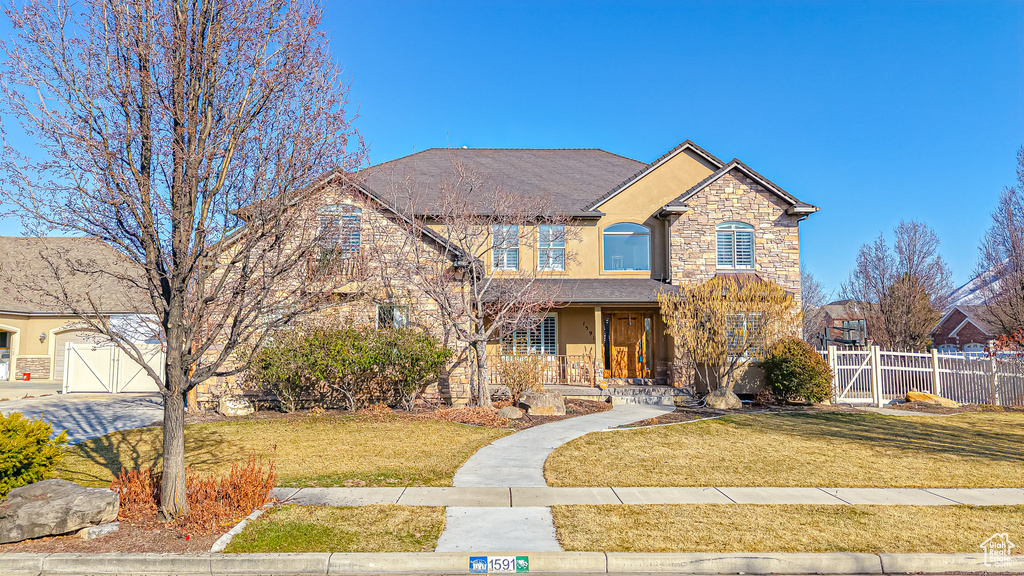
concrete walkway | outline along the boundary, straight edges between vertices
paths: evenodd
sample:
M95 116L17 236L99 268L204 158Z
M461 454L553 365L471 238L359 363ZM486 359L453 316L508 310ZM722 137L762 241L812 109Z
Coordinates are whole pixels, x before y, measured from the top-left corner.
M562 551L556 536L550 508L553 502L543 498L526 498L527 506L512 506L512 490L533 489L547 489L543 471L546 459L554 449L571 440L592 432L654 417L673 410L675 406L623 404L605 412L576 417L534 427L497 440L479 450L456 472L448 497L452 498L463 490L475 490L478 498L497 487L496 498L484 505L464 504L448 504L445 529L438 542L437 552L454 552L495 550ZM507 501L503 500L505 490L509 491ZM404 492L398 500L409 499Z
M748 487L467 487L397 487L388 488L275 488L273 496L287 504L346 506L362 506L376 504L394 504L412 506L442 506L461 509L546 508L555 505L592 505L615 504L641 505L688 504L757 504L898 505L937 506L962 504L980 506L1024 505L1024 488L932 488L924 489L888 488Z
M27 417L41 419L52 424L55 434L67 429L69 444L74 444L116 431L149 426L162 422L163 414L162 397L158 394L103 394L79 393L0 402L0 411L5 415L18 411Z
M527 429L497 440L477 451L455 474L453 482L454 487L547 487L543 472L545 461L553 450L565 443L589 433L623 425L658 416L674 410L674 406L650 405L626 405L615 405L612 410L558 421Z

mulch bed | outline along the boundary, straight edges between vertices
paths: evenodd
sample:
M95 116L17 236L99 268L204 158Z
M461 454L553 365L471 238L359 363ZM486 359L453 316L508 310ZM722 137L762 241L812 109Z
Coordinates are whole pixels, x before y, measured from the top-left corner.
M375 406L354 413L347 410L325 410L299 411L288 413L266 410L258 411L244 417L227 417L213 411L186 414L186 424L208 423L226 421L253 420L300 419L311 415L326 416L362 416L376 419L393 417L419 419L428 418L473 425L520 430L555 421L610 410L612 405L603 401L572 399L565 399L567 414L563 416L532 416L524 414L520 420L507 420L497 416L497 410L512 404L508 402L493 402L493 408L465 407L454 407L422 403L417 405L414 410L393 410Z
M88 541L73 535L47 537L15 543L0 545L0 553L99 553L114 552L196 554L208 552L221 533L203 534L188 534L173 524L163 524L155 520L132 523L121 522L118 531Z
M930 403L914 401L885 406L887 408L924 413L950 415L964 413L1024 413L1024 406L1000 406L968 404L963 404L959 407L945 407Z

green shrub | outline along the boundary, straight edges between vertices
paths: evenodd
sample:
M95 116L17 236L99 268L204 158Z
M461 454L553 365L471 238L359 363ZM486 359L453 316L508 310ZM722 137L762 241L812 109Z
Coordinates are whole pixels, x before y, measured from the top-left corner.
M541 390L545 366L544 361L537 355L524 355L518 356L500 357L496 367L500 384L508 386L513 404L517 404L521 395L528 390Z
M807 343L799 339L791 338L777 343L770 348L764 364L764 369L767 382L776 396L782 399L791 400L800 398L812 402L821 402L830 398L832 393L832 376L828 363Z
M50 424L39 420L31 420L18 413L12 413L6 417L0 414L0 498L5 497L12 489L46 479L55 465L59 463L63 456L63 448L67 442L67 434L63 432L51 441L52 428Z
M258 352L249 373L249 383L270 391L278 397L284 409L291 411L310 406L358 408L367 404L410 405L429 383L437 380L450 355L450 351L428 335L411 329L377 330L371 327L355 328L296 328L281 331Z

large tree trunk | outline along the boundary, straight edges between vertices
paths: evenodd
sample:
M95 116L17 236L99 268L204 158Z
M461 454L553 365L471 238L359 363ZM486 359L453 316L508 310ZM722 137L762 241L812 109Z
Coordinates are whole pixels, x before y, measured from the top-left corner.
M486 341L482 341L475 342L475 352L477 364L477 388L478 406L491 406L490 394L488 384L487 361Z
M169 390L164 397L163 446L163 462L161 488L160 516L165 522L189 513L189 509L186 498L184 440L185 396L178 385L183 376L173 374L168 365L167 378L180 381L167 383Z

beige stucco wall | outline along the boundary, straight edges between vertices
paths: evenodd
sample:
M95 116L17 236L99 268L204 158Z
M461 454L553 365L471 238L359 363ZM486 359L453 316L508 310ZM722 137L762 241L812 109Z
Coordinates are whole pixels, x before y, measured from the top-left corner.
M0 330L13 333L11 340L11 355L13 363L9 372L9 380L19 379L24 371L33 372L33 378L48 379L53 372L54 340L55 334L78 322L77 316L40 316L5 314L0 314ZM40 343L41 334L46 334L46 338Z
M606 214L598 220L575 221L567 234L567 252L575 255L575 261L570 261L565 272L539 272L540 277L592 278L607 277L644 278L667 278L669 273L667 248L669 228L667 221L655 217L662 207L691 188L713 172L712 168L685 150L664 162L651 172L596 208ZM646 225L651 231L651 271L603 271L602 234L605 227L622 222ZM530 239L520 244L520 269L534 271L537 265L536 244L536 227L530 226L521 230L521 236ZM433 222L430 227L440 231L440 226ZM487 267L492 265L487 255ZM595 196L602 192L595 190Z

